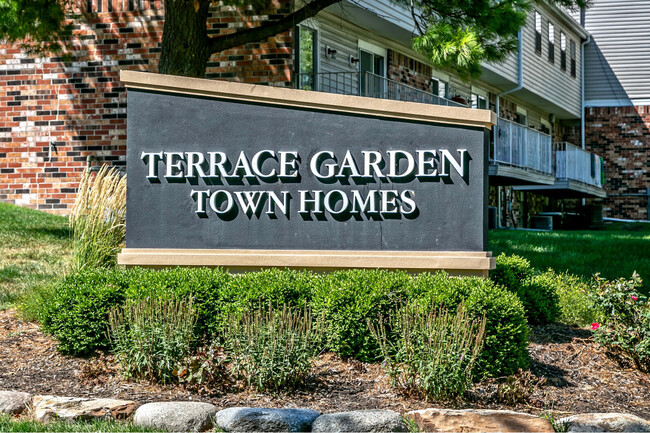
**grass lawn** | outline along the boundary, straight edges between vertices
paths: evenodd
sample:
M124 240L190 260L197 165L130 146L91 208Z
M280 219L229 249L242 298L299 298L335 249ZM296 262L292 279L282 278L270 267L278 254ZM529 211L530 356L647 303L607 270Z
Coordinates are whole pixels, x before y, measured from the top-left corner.
M107 421L94 421L69 423L58 421L44 424L22 419L13 418L7 415L0 414L0 432L85 432L147 432L159 431L151 428L137 427L130 423Z
M42 283L62 274L71 260L72 242L68 226L67 218L3 203L0 203L0 309L6 308L13 302L26 290L37 284Z
M610 279L621 277L630 277L635 269L644 281L644 288L646 293L650 292L650 224L607 224L605 230L595 231L558 231L548 232L505 230L493 230L489 232L489 249L496 255L503 253L521 255L531 261L532 266L540 270L551 268L558 272L568 271L569 273L588 278L599 272L602 277Z

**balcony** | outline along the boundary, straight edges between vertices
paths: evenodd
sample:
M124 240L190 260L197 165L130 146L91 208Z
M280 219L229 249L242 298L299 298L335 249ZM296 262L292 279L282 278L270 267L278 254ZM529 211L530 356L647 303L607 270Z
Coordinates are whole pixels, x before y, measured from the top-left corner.
M489 176L491 185L515 186L515 189L534 191L545 194L567 197L604 197L605 193L602 188L602 162L598 156L570 143L553 143L552 136L511 121L499 117L497 125L494 129L494 138L490 152ZM296 87L300 89L339 94L364 96L383 99L467 108L465 105L369 72L325 72L312 74L299 74Z
M393 80L368 72L325 72L313 74L299 74L298 79L298 88L305 90L313 90L328 93L364 96L376 98L448 106L467 107L459 103Z
M533 184L553 184L555 180L553 166L553 149L551 136L505 119L499 118L495 132L495 138L492 150L490 170L491 182L498 185Z

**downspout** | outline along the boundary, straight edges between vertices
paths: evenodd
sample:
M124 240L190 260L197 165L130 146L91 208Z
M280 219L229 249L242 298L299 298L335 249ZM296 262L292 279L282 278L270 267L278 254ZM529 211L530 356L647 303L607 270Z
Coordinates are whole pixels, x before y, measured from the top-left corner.
M514 88L497 94L496 97L496 105L495 105L497 117L498 118L500 114L500 97L520 90L523 88L523 48L522 29L520 28L518 32L518 85ZM498 123L496 127L496 131L498 134Z
M586 146L585 127L585 74L584 70L585 58L585 48L587 44L591 41L591 35L589 34L586 39L581 45L581 104L581 146L584 150Z
M498 120L500 115L500 97L520 90L523 88L523 45L522 28L520 27L518 34L518 84L515 88L496 94L495 108L497 116L497 124L494 128L494 138L495 144L493 152L496 151L496 142L500 135ZM501 220L502 212L500 200L501 196L500 186L499 189L499 199L498 210L497 227L502 227ZM495 154L493 153L492 160L495 160ZM507 215L506 220L507 222Z

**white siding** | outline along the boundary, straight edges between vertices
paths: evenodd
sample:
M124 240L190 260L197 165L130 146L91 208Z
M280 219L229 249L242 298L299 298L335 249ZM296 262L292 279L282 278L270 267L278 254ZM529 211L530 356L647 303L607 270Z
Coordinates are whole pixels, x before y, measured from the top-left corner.
M596 103L600 101L608 105L630 105L635 102L650 101L650 0L595 0L586 13L585 27L591 33L593 41L588 45L585 68L585 86L586 100Z
M580 64L580 51L581 37L572 31L562 19L552 11L538 4L536 9L542 14L542 50L541 55L535 52L535 37L534 14L530 13L523 31L524 61L524 89L528 90L555 105L564 109L576 117L580 117L581 105ZM555 63L548 62L548 25L549 19L554 26L555 34ZM566 71L562 71L560 67L560 32L564 32L567 36L567 64ZM576 45L576 78L571 77L570 70L570 61L569 40L573 40Z

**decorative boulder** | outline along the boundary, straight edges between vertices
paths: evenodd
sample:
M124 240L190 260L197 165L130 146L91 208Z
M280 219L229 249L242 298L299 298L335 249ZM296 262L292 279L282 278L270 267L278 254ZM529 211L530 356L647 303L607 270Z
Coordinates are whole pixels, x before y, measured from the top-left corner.
M24 392L6 391L0 391L0 413L11 414L19 414L25 411L32 402L32 395Z
M616 413L589 413L585 414L580 414L564 418L558 420L558 424L566 426L568 432L650 432L650 422L649 422L635 415Z
M216 406L208 403L192 402L159 402L144 404L137 409L133 418L134 425L145 427L149 427L162 430L178 432L198 432L207 430L213 427L213 420L217 412Z
M47 422L56 419L71 421L97 419L126 419L133 413L138 405L133 401L110 399L96 399L69 397L41 396L35 396L33 400L33 416L36 421L43 422Z
M234 407L219 411L216 415L216 423L219 428L227 432L300 432L311 431L312 423L321 415L318 411L307 409L280 409L258 408Z
M359 411L342 412L322 415L316 419L312 425L312 432L409 432L408 427L400 415L394 411L386 410L357 410Z
M405 416L415 422L421 431L432 432L461 432L465 433L482 432L488 433L495 432L544 432L553 433L554 429L548 420L528 414L502 410L459 410L431 409L408 412Z

